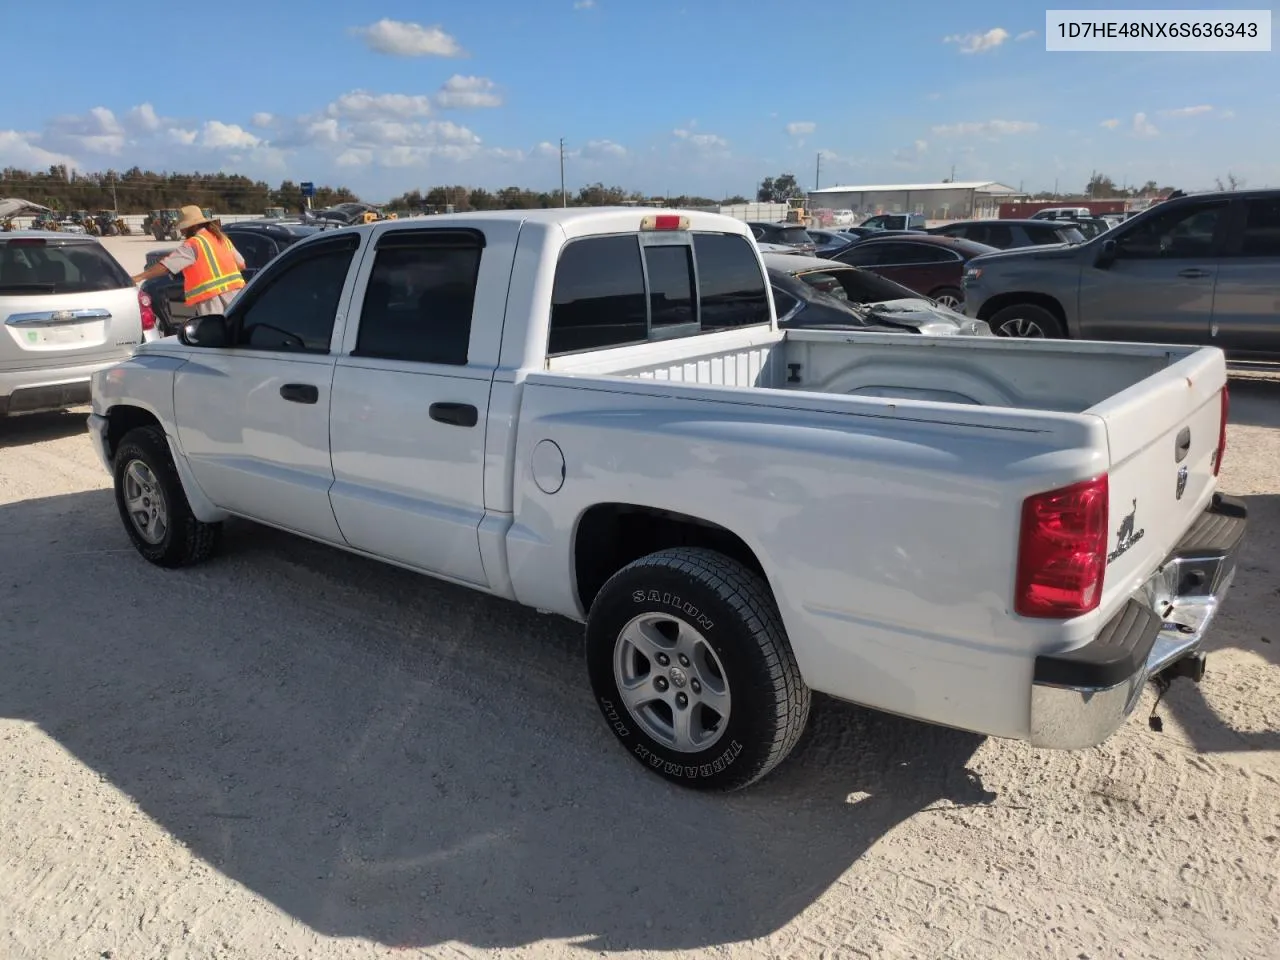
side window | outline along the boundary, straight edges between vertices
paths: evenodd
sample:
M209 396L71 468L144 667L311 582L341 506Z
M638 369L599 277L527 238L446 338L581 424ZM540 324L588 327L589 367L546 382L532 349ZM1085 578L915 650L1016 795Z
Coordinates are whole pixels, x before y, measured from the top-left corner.
M776 286L773 286L772 291L777 315L779 320L786 318L788 314L798 306L799 300Z
M943 235L963 239L967 239L985 243L988 229L985 224L970 224L972 225L945 228L938 232Z
M1210 256L1214 250L1214 237L1222 214L1226 207L1225 201L1208 204L1187 204L1151 215L1117 239L1116 254L1119 259L1182 259Z
M609 347L646 340L648 335L646 300L639 242L635 235L586 238L569 242L562 251L554 280L548 349L548 355Z
M258 270L273 258L275 252L273 243L266 238L247 233L234 233L228 232L227 236L235 247L245 259L247 269Z
M850 248L837 252L833 258L850 265L859 266L872 266L883 261L881 257L882 251L889 245L876 243L854 245Z
M1014 242L1013 230L1008 226L994 223L987 225L986 239L972 238L984 243L1002 249L1010 248Z
M883 265L909 265L949 261L957 259L949 250L925 244L901 243L887 243L882 246L883 252L878 262Z
M1240 249L1240 256L1249 257L1280 257L1280 199L1256 199L1248 202L1246 221Z
M301 250L287 262L278 262L278 267L254 293L252 300L233 312L238 328L237 345L251 349L292 352L327 353L343 286L358 242L354 234L336 243L325 243Z
M693 247L697 265L700 300L701 327L704 331L766 323L770 320L769 309L764 280L759 263L749 241L742 237L729 234L694 233ZM780 317L786 312L781 303L777 303L777 312Z
M648 277L651 328L678 326L697 323L693 294L692 249L686 245L644 245L644 255Z
M467 364L474 301L482 250L480 237L458 232L394 231L385 235L379 243L361 310L354 355L412 362L458 365Z

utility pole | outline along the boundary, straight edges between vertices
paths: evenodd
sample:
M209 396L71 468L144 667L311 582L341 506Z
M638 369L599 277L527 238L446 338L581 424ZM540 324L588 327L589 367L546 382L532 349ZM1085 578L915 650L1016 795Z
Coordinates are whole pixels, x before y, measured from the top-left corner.
M567 208L567 197L565 185L564 160L564 139L562 136L559 141L560 153L560 183L562 198L562 208Z
M817 154L815 177L815 190L820 188L821 158L821 150Z
M955 181L955 167L954 162L951 166L949 182L954 183Z
M116 192L116 175L113 170L111 184L112 198L112 210L118 210L118 206Z

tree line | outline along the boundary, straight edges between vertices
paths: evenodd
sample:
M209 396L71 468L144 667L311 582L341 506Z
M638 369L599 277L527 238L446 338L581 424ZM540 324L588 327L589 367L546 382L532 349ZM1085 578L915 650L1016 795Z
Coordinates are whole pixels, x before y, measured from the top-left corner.
M387 209L397 211L438 213L447 211L451 207L456 212L513 209L547 209L565 206L610 206L628 203L644 204L661 203L670 206L693 207L746 202L741 196L720 200L694 195L654 197L618 186L606 186L598 181L562 195L559 190L539 191L513 186L492 191L463 185L444 185L431 187L425 191L416 189L400 195L387 203Z

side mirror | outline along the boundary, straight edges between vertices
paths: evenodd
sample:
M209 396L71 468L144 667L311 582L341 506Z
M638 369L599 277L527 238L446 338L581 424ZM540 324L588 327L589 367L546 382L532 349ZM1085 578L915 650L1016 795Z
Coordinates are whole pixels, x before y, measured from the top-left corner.
M212 348L219 347L226 347L230 345L230 335L229 326L224 315L210 314L193 318L183 325L179 333L179 341L188 346Z
M1114 263L1117 255L1117 245L1115 239L1105 239L1102 244L1095 260L1095 266L1101 269L1106 269Z

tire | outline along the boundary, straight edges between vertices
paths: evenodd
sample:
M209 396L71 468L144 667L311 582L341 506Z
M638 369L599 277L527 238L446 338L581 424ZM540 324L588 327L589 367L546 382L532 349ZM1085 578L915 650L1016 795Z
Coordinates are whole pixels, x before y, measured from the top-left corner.
M964 295L960 289L948 287L936 289L930 294L930 298L951 309L958 311L963 311Z
M172 568L196 564L211 556L220 542L222 523L207 524L197 520L193 514L177 473L165 435L157 425L132 429L121 441L114 455L113 466L115 497L122 521L134 546L143 557L157 566ZM145 513L145 523L135 517Z
M594 695L606 722L629 753L648 768L682 787L723 791L741 789L763 778L791 752L806 727L812 697L801 676L769 588L756 573L722 554L704 548L674 548L653 553L626 566L609 579L593 602L587 624L587 663ZM629 680L636 683L630 706L622 688ZM677 748L677 716L682 722L684 737Z
M1060 320L1046 308L1032 304L1016 304L997 311L988 322L992 330L997 336L1020 338L1043 338L1066 339L1066 332Z

